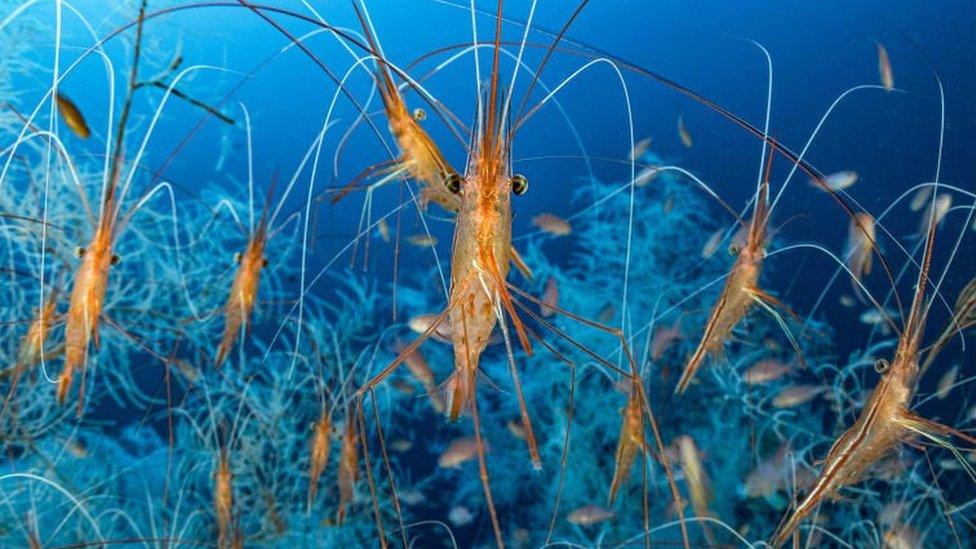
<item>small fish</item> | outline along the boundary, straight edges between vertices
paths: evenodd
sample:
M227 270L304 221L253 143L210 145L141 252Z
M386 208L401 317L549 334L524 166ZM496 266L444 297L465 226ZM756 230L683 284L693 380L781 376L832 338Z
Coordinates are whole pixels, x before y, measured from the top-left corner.
M850 295L844 294L839 297L839 303L843 306L848 308L852 308L855 304L854 299Z
M545 289L542 298L542 303L540 306L540 312L543 317L549 317L555 314L555 310L554 307L558 306L559 291L556 281L553 277L549 277L546 283Z
M578 508L569 513L566 519L570 524L585 526L589 526L612 519L615 513L599 505L590 504Z
M521 440L526 440L526 432L524 426L521 422L513 419L511 419L507 422L506 426L508 430L512 435Z
M402 378L396 378L391 382L394 388L399 391L403 394L409 396L414 394L415 390L413 384L406 380Z
M929 200L932 190L931 186L926 185L920 188L914 195L910 204L911 211L916 212L925 207Z
M458 468L464 463L477 457L478 449L477 443L475 437L462 437L453 440L445 451L438 457L438 466L442 468ZM488 451L487 444L485 448L486 453Z
M894 88L893 74L888 54L886 49L880 42L877 44L878 60L878 67L880 79L883 86L887 91L892 91Z
M88 457L89 453L87 447L84 442L78 439L71 439L66 445L67 450L76 458L81 459Z
M656 361L659 360L670 345L683 337L680 326L676 324L669 327L658 327L655 331L651 345L651 359Z
M199 370L186 361L181 359L174 359L172 362L183 377L192 385L199 378L200 374Z
M413 506L418 505L426 501L426 499L422 492L418 490L403 490L398 493L398 500L406 505Z
M801 384L788 387L779 392L774 398L772 403L774 407L782 409L799 406L812 400L826 389L818 385L811 385Z
M448 517L451 523L458 527L466 526L474 521L474 517L470 510L463 506L458 505L450 510Z
M412 235L407 238L408 243L415 246L431 248L437 245L438 241L435 236L424 234L419 234L415 235Z
M634 185L637 187L643 187L655 179L660 171L660 166L649 165L644 167L638 172L636 174L634 178Z
M937 385L936 397L940 400L944 400L948 396L956 381L959 368L959 364L955 365L941 377Z
M833 191L840 191L851 187L858 181L859 177L857 172L850 170L846 170L833 173L825 177L825 181L827 188ZM811 180L811 184L816 187L823 189L816 181Z
M404 453L408 451L412 448L413 444L410 440L400 438L394 440L390 443L390 447L395 451L400 453Z
M871 215L863 212L856 214L849 225L848 236L844 252L845 261L855 281L859 281L871 273L873 261L873 253L876 236L875 220ZM857 295L861 295L860 286L855 283L854 290Z
M532 218L532 223L544 232L557 236L565 236L571 234L572 228L569 222L555 215L547 213L542 213Z
M434 314L423 314L413 317L408 321L408 325L411 330L419 334L425 333L435 321L438 315ZM449 322L445 321L438 325L432 334L432 338L443 343L452 343L453 335Z
M936 196L934 201L930 202L929 207L925 209L920 222L919 234L925 234L928 228L930 217L934 217L934 221L935 225L939 225L952 206L953 200L952 195L943 193Z
M692 148L693 142L691 135L687 129L684 123L683 119L683 115L679 115L677 125L679 136L683 145L687 148Z
M875 308L864 311L860 316L860 321L865 324L870 325L877 325L883 323L885 319L885 316L892 317L892 311L885 311L885 314Z
M708 506L711 496L708 477L701 460L700 452L692 438L686 434L678 437L675 441L679 451L679 461L687 483L693 510L698 517L706 517L711 516ZM715 544L712 534L706 523L702 521L701 526L710 545Z
M64 120L69 129L78 136L83 139L90 137L91 133L83 115L74 103L64 95L56 93L56 101L59 113Z
M746 384L752 385L765 384L780 379L791 371L790 366L778 360L761 360L744 372L743 379Z
M382 240L386 243L390 243L390 231L389 226L385 219L386 218L381 218L377 225L377 229L378 233Z
M726 229L720 228L711 234L701 251L701 256L703 259L707 259L713 256L722 240Z
M647 137L635 143L633 148L630 152L629 159L632 161L637 161L646 153L650 146L652 141L651 137Z

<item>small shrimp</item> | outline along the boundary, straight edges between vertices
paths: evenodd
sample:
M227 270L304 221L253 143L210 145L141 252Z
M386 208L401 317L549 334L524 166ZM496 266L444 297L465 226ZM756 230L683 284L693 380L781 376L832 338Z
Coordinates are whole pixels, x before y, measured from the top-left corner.
M222 448L218 461L217 468L214 474L214 508L217 521L218 539L218 547L230 546L229 530L232 518L234 501L232 481L233 477L229 464L229 456L227 450Z
M355 484L359 474L359 436L357 423L353 407L349 406L347 410L338 471L338 485L340 493L340 498L336 522L340 525L344 522L348 506L353 500Z
M220 367L227 358L242 328L249 329L263 270L269 265L265 253L267 242L276 233L269 228L274 221L274 214L269 221L269 213L276 182L274 177L266 192L265 201L258 223L249 236L247 244L243 252L235 254L234 260L238 267L223 309L224 315L224 330L215 358L215 367Z
M63 353L64 349L63 344L49 351L44 349L50 330L56 318L56 310L60 292L56 284L29 327L27 332L20 341L14 365L0 372L0 379L11 377L11 385L3 406L0 417L4 416L19 382L24 373L41 362L43 358L54 358Z
M632 387L625 407L621 412L622 418L619 438L615 456L615 466L608 497L608 506L612 506L621 487L629 476L634 461L638 453L644 454L647 449L644 428L644 410L636 387Z
M333 425L330 411L325 410L313 426L313 436L310 451L308 506L309 512L316 497L319 480L327 465L331 451L332 442L331 438Z
M393 81L389 64L385 59L365 15L355 3L353 5L367 39L370 51L375 57L377 66L374 75L384 107L390 130L399 148L400 156L393 160L370 166L348 184L333 198L332 203L336 203L353 190L359 181L372 176L383 176L380 180L368 187L368 192L390 181L406 176L423 184L420 200L421 208L432 201L448 212L458 214L463 209L460 188L465 180L447 160L437 145L420 123L426 116L418 117L408 109L398 87ZM532 278L532 272L516 250L509 245L503 260L513 264L528 278Z
M215 366L220 367L226 359L242 328L249 326L259 287L261 273L268 263L265 253L265 248L268 238L268 229L266 220L267 204L265 205L265 214L250 239L243 253L236 256L238 267L224 309L224 328L222 338L215 359Z
M881 358L875 366L882 376L853 425L836 440L827 453L821 473L807 494L783 521L770 541L772 547L782 546L801 523L824 498L837 493L839 489L857 482L868 468L882 459L901 442L921 436L941 446L951 448L945 438L951 434L975 443L973 438L950 427L921 417L911 411L911 402L915 393L919 370L919 350L924 331L927 308L923 308L925 285L928 280L937 223L933 214L928 227L924 253L908 318L891 362Z
M740 250L722 291L710 315L700 342L688 361L675 390L677 394L685 391L708 355L721 355L726 341L731 335L733 330L757 301L765 304L778 305L779 301L759 288L758 283L765 254L767 225L769 220L768 187L773 155L770 155L756 201L754 214L750 225L746 243Z
M120 260L113 252L115 232L114 184L109 186L100 221L88 246L80 250L82 262L76 273L68 309L65 330L65 359L63 368L58 380L57 397L59 403L64 403L72 383L75 371L85 367L89 346L92 341L97 349L99 345L99 322L101 317L109 275L110 268ZM82 408L82 396L84 388L80 387L78 408Z

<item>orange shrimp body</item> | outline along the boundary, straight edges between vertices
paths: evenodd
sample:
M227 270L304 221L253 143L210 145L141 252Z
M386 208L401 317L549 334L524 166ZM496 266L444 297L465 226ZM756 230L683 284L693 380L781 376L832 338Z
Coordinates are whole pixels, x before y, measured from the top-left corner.
M104 215L89 245L83 252L82 261L75 278L70 300L65 329L65 361L58 383L57 395L59 403L63 404L72 383L74 372L85 367L89 344L93 340L97 349L99 342L99 320L102 312L110 268L113 263L113 225L109 216ZM114 201L108 198L102 212L110 212Z
M449 384L451 390L450 417L456 419L473 398L479 361L497 322L496 309L499 299L511 317L523 347L528 351L530 347L522 326L515 314L505 282L508 273L511 254L511 188L507 147L503 139L490 135L490 130L480 140L479 149L472 156L467 174L460 190L461 206L456 224L452 254L450 326L454 335L455 369Z
M457 173L449 164L428 133L422 128L414 117L409 111L394 85L383 96L390 130L394 137L401 153L401 164L413 179L420 182L424 185L421 196L421 206L433 201L449 212L457 212L460 208L460 198L449 191L445 183L447 177Z
M228 529L230 525L233 511L233 499L232 476L229 466L229 459L226 452L221 452L217 470L214 476L214 506L218 530L218 547L224 547L228 540Z
M833 496L840 488L857 482L866 470L902 441L912 437L914 431L908 426L917 422L925 422L909 411L909 405L914 393L915 378L918 371L917 341L914 350L902 342L896 352L894 362L872 393L856 422L834 442L825 459L822 471L812 488L787 521L781 526L771 542L773 546L782 545L803 520L810 514L823 498Z
M239 265L224 310L224 331L215 360L215 366L219 367L226 359L240 331L241 327L249 322L256 300L260 280L261 272L267 264L264 254L267 237L267 229L263 220L244 252L239 258Z
M643 410L639 389L635 383L630 392L627 403L622 411L622 421L615 459L615 468L613 478L611 482L608 499L608 505L613 505L619 490L629 475L635 459L639 452L643 453L646 447Z
M314 425L312 442L310 450L310 482L308 496L309 507L315 499L317 492L319 480L327 465L331 450L331 442L332 424L330 412L325 411Z
M15 365L11 368L0 374L0 378L5 377L8 373L17 376L21 375L25 370L35 365L41 361L43 351L56 311L56 307L59 294L58 290L53 290L48 299L38 311L27 332L20 341ZM56 350L43 353L49 357L59 354L61 350Z
M765 256L766 228L768 221L768 205L766 200L768 192L768 176L770 164L767 164L767 172L757 197L756 208L745 245L740 251L717 302L710 315L701 340L686 365L676 388L675 393L684 392L708 355L721 356L725 343L731 336L734 329L750 310L756 299L772 299L759 289L758 283L761 272L762 262Z
M358 448L359 438L356 426L354 413L347 413L346 426L343 438L338 473L338 484L340 492L340 500L337 515L337 523L341 525L344 521L347 507L352 501L354 494L354 486L358 478L359 469L358 465L359 459L359 452Z
M825 497L833 496L840 488L857 482L868 468L897 446L899 442L909 440L920 434L931 436L944 436L952 430L944 425L923 418L910 411L919 372L919 350L925 322L922 306L925 284L928 277L935 227L934 223L929 229L925 255L917 283L911 310L890 367L883 360L878 363L884 373L854 424L837 439L829 450L820 474L810 491L796 507L792 514L781 524L769 544L775 547L783 545L801 523Z

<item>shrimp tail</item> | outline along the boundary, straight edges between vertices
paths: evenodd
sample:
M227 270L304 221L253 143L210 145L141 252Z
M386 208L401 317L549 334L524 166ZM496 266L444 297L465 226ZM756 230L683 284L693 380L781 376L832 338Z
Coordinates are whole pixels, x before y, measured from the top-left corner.
M475 392L475 375L471 374L477 369L470 369L462 367L455 370L447 381L447 385L450 392L450 400L449 417L451 421L456 421L460 416L462 410L468 407Z

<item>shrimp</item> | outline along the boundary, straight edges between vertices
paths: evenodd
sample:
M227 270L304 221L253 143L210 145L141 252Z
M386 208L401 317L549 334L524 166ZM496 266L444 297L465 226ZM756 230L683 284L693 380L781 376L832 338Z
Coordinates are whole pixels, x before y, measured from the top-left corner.
M265 209L260 222L250 238L243 252L236 256L238 267L224 309L224 329L215 359L215 366L220 367L226 359L242 328L249 326L257 295L262 270L269 264L265 254L265 249L269 234L267 221L268 203L266 202Z
M460 189L464 179L449 162L426 130L420 124L427 116L417 116L422 110L410 111L392 78L389 64L385 59L367 18L355 2L353 5L367 39L370 52L376 59L376 70L374 75L391 132L397 144L400 154L398 158L370 166L348 184L333 198L332 203L336 203L349 193L359 181L371 176L382 176L381 180L368 186L368 193L387 182L406 176L423 184L419 203L422 209L432 201L450 213L458 214L462 208ZM503 257L506 264L509 260L528 278L532 278L532 272L516 250L510 246Z
M359 436L357 422L355 416L354 408L350 405L347 410L338 471L338 485L340 493L340 498L336 520L339 525L343 524L347 512L347 508L353 499L355 485L358 479L359 471Z
M770 155L756 201L755 208L745 245L741 249L716 303L710 315L700 342L688 361L675 390L683 394L708 355L721 355L726 341L731 337L733 330L757 301L766 304L779 304L778 300L761 290L758 284L765 252L769 211L768 196L768 187L771 168L772 155Z
M113 254L114 235L114 198L112 194L113 186L109 186L109 195L105 199L101 220L87 248L81 250L82 262L76 274L69 304L65 329L65 359L63 368L58 381L57 398L59 403L64 404L76 370L85 368L89 345L92 341L97 349L99 345L99 323L104 303L110 268L118 262L118 256ZM79 390L79 410L81 410L83 386Z
M327 466L332 447L332 422L331 411L325 409L313 427L313 436L310 451L308 506L309 512L317 493L319 479Z
M621 429L615 456L615 465L613 477L610 486L608 498L608 506L612 506L621 487L629 475L635 459L638 453L644 454L647 450L644 429L644 423L643 408L638 395L639 391L632 387L626 404L622 412Z
M222 448L218 461L217 468L214 474L214 508L217 521L218 539L218 547L229 546L229 529L233 514L234 499L232 482L233 477L229 464L229 456L227 450Z
M52 326L57 317L56 310L60 294L59 288L55 285L47 299L39 310L30 325L27 332L20 341L14 365L0 372L0 379L11 377L11 385L3 406L0 417L4 416L18 385L20 379L27 370L38 364L45 358L53 358L63 353L65 347L61 345L49 351L45 351L45 345Z
M868 468L879 461L900 443L921 436L941 446L951 448L945 438L950 435L956 435L972 442L976 440L948 426L923 418L910 410L919 373L919 361L920 345L924 332L927 307L923 309L925 288L930 267L936 227L935 218L931 216L927 233L925 249L910 311L891 362L880 358L875 368L883 375L870 395L856 421L833 444L827 454L820 474L807 494L784 519L770 541L771 546L778 547L784 544L801 523L825 497L833 496L843 487L856 483Z

